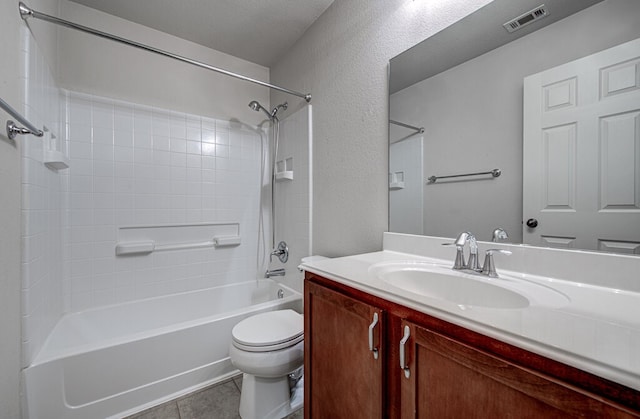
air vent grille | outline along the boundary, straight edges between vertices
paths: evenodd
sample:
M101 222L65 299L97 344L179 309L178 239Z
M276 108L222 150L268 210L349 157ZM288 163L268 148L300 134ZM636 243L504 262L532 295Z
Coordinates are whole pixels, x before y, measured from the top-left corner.
M531 23L548 15L548 11L544 4L534 9L515 18L503 24L503 27L509 32L513 32L520 29L525 26Z

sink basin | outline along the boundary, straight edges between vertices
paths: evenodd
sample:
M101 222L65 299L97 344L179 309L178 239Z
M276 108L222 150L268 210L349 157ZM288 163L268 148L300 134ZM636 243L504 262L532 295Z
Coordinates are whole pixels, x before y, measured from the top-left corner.
M374 265L368 271L391 287L411 293L435 299L444 300L457 304L462 308L471 307L480 307L502 309L519 309L526 308L531 305L562 306L568 302L568 298L563 294L548 287L512 277L491 278L461 271L457 271L432 263L411 261L407 262L387 262Z

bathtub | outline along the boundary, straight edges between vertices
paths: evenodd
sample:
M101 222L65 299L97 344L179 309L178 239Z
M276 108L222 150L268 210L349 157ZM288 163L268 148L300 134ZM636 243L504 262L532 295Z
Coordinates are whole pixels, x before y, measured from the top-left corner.
M302 308L301 294L271 280L252 281L163 297L148 299L65 315L57 324L33 363L23 371L23 382L26 399L25 407L30 419L58 418L117 418L128 415L225 379L239 372L231 365L228 355L232 327L243 318L260 312L288 308L301 312Z

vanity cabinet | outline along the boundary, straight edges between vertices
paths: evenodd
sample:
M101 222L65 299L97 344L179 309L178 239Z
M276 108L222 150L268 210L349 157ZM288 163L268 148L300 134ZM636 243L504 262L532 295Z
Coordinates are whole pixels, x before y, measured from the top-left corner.
M314 395L305 399L305 417L324 418L383 418L384 382L383 360L386 353L381 345L382 326L384 319L384 312L378 308L312 283L306 283L305 288L305 322L305 358L310 362L305 361L305 393ZM312 354L307 352L307 348L313 348Z
M401 388L402 418L459 418L482 417L493 418L506 417L523 419L554 418L630 418L635 416L603 401L595 395L588 394L542 373L524 368L495 356L483 352L409 322L403 322L403 328L410 330L406 351L408 377L404 377Z
M640 392L419 312L307 272L305 283L305 419L330 418L499 418L640 418ZM378 322L373 328L373 346L379 350L377 360L369 348L369 331L374 313L378 313Z

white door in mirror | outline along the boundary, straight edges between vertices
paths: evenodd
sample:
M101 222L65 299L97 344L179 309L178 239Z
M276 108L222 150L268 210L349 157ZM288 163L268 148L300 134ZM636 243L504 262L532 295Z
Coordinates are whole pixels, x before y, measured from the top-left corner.
M613 251L621 253L640 254L640 38L609 49L524 78L524 154L530 157L524 161L523 180L523 221L523 241L528 244L558 247Z

